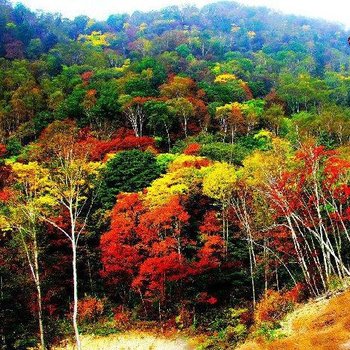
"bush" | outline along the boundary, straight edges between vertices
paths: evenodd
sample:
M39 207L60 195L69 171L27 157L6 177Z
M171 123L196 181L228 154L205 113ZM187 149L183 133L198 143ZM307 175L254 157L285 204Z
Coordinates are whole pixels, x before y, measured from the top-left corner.
M81 322L95 322L103 315L104 309L104 305L103 301L93 297L86 297L83 299L78 301L78 312L79 318Z
M182 305L179 311L179 313L175 320L178 329L184 329L188 328L193 325L194 317L193 312L190 311L186 305Z
M162 153L156 156L156 161L160 169L161 173L165 173L167 171L168 167L169 164L175 160L177 156L173 154L169 153Z
M344 288L344 281L342 280L337 276L334 275L330 277L328 281L328 287L329 291L336 291L340 289Z
M197 143L190 143L185 149L183 152L185 155L198 155L200 151L201 147L201 145Z
M279 292L271 290L268 290L265 295L256 306L255 315L255 323L258 325L265 324L269 324L274 327L286 314L288 312L292 310L294 306L294 301L289 298L288 292L283 294Z
M229 326L226 328L226 332L225 337L227 341L236 343L241 340L243 340L247 335L247 331L248 333L247 327L243 324L240 323L235 326Z
M256 335L254 336L260 336L268 340L268 341L272 341L278 339L284 338L285 336L280 325L276 324L272 325L271 323L262 323L258 329L254 334Z
M130 311L126 309L121 306L122 307L117 307L114 311L114 324L117 329L122 330L127 330L131 325L131 321L132 315Z

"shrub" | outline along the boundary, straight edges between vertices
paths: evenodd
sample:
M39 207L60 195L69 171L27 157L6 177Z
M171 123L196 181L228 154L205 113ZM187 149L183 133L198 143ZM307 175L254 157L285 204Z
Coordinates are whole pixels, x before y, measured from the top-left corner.
M301 283L297 283L292 289L288 291L284 294L286 299L293 303L296 303L302 301L304 298L305 300L305 285L304 287Z
M198 155L200 151L201 147L201 145L197 143L190 143L185 149L183 152L185 155Z
M231 342L235 342L235 343L245 338L247 334L247 327L243 324L240 323L235 326L229 326L226 328L226 332L225 336L227 341Z
M131 325L131 312L123 307L121 306L119 307L117 307L114 311L114 324L117 329L122 330L127 330Z
M179 313L175 320L178 328L181 329L185 329L190 327L193 323L193 312L190 311L186 305L182 305L179 311Z
M342 280L337 276L331 276L328 281L328 289L331 291L336 291L343 288L344 286L344 281Z
M206 292L201 292L197 297L197 303L203 304L214 305L216 304L218 300L217 299L216 297L210 295Z
M104 311L104 305L103 301L93 297L86 297L83 299L78 301L78 313L80 321L85 322L97 321L98 318L101 317Z
M265 295L260 301L257 305L255 312L255 321L257 325L265 323L275 325L281 320L283 316L293 308L294 304L293 299L292 301L287 292L283 294L279 292L271 290L268 290Z

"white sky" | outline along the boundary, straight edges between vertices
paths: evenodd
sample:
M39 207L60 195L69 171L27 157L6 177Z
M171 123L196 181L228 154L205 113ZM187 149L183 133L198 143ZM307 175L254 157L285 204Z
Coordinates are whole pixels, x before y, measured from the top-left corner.
M66 17L73 18L76 16L83 14L96 19L106 19L110 13L131 13L136 10L145 11L156 9L176 4L181 5L189 3L202 6L208 3L215 2L215 0L20 0L10 0L14 3L21 2L31 9L39 9L51 12L60 12ZM305 16L328 19L328 20L343 23L350 29L350 0L238 0L238 2L249 5L263 5L287 13L301 14Z

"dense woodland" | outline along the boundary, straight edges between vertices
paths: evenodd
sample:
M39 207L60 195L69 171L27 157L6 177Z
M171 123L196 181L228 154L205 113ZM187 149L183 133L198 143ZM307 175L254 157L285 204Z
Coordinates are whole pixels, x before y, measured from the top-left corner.
M193 6L171 7L149 13L113 14L104 22L80 16L70 21L57 14L34 13L25 7L0 0L0 305L0 349L24 349L37 344L44 349L68 336L74 336L79 349L79 333L107 334L134 326L186 330L217 335L210 349L224 349L242 341L250 331L269 336L278 325L278 320L300 300L321 295L344 284L350 277L350 85L348 35L342 26L324 21L277 13L265 8L245 7L233 2L219 2L199 9Z

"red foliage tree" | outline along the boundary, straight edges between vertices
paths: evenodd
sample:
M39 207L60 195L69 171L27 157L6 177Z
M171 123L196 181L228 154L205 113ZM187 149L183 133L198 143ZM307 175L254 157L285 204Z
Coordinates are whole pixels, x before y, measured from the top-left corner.
M144 210L143 205L138 194L119 194L117 203L113 209L111 216L111 230L102 235L100 243L101 253L101 258L103 266L101 273L102 277L105 277L109 284L117 284L121 282L131 284L137 273L142 260L141 250L139 246L140 240L136 229L139 217Z
M160 306L169 301L179 294L181 287L188 283L190 278L220 266L223 250L223 243L220 234L221 227L215 216L214 212L209 212L201 227L201 235L195 235L187 231L190 218L189 213L185 210L183 200L178 196L172 197L169 202L158 207L148 207L147 203L142 200L139 194L120 194L112 213L111 230L101 236L101 246L103 270L102 275L109 284L117 284L123 281L123 286L130 288L139 294L144 302L157 300ZM169 285L176 285L178 288L170 292Z
M114 137L110 140L98 140L94 138L90 138L84 141L86 143L92 145L91 154L91 160L99 160L103 159L109 153L114 153L120 151L126 150L137 149L144 151L148 149L156 150L155 141L152 137L144 136L140 137L136 137L132 131L125 129L119 129Z
M84 86L87 86L89 83L94 74L92 71L87 71L83 73L82 72L81 76Z
M321 146L305 145L295 156L296 165L293 170L284 172L278 181L268 189L269 202L275 213L275 220L281 223L281 229L279 233L283 240L289 239L293 246L296 259L303 273L310 292L317 295L328 288L328 282L332 273L336 273L339 278L350 275L350 271L343 263L339 242L342 247L345 242L350 242L349 222L350 202L350 187L347 179L350 169L350 162L341 158L337 152L327 150Z

